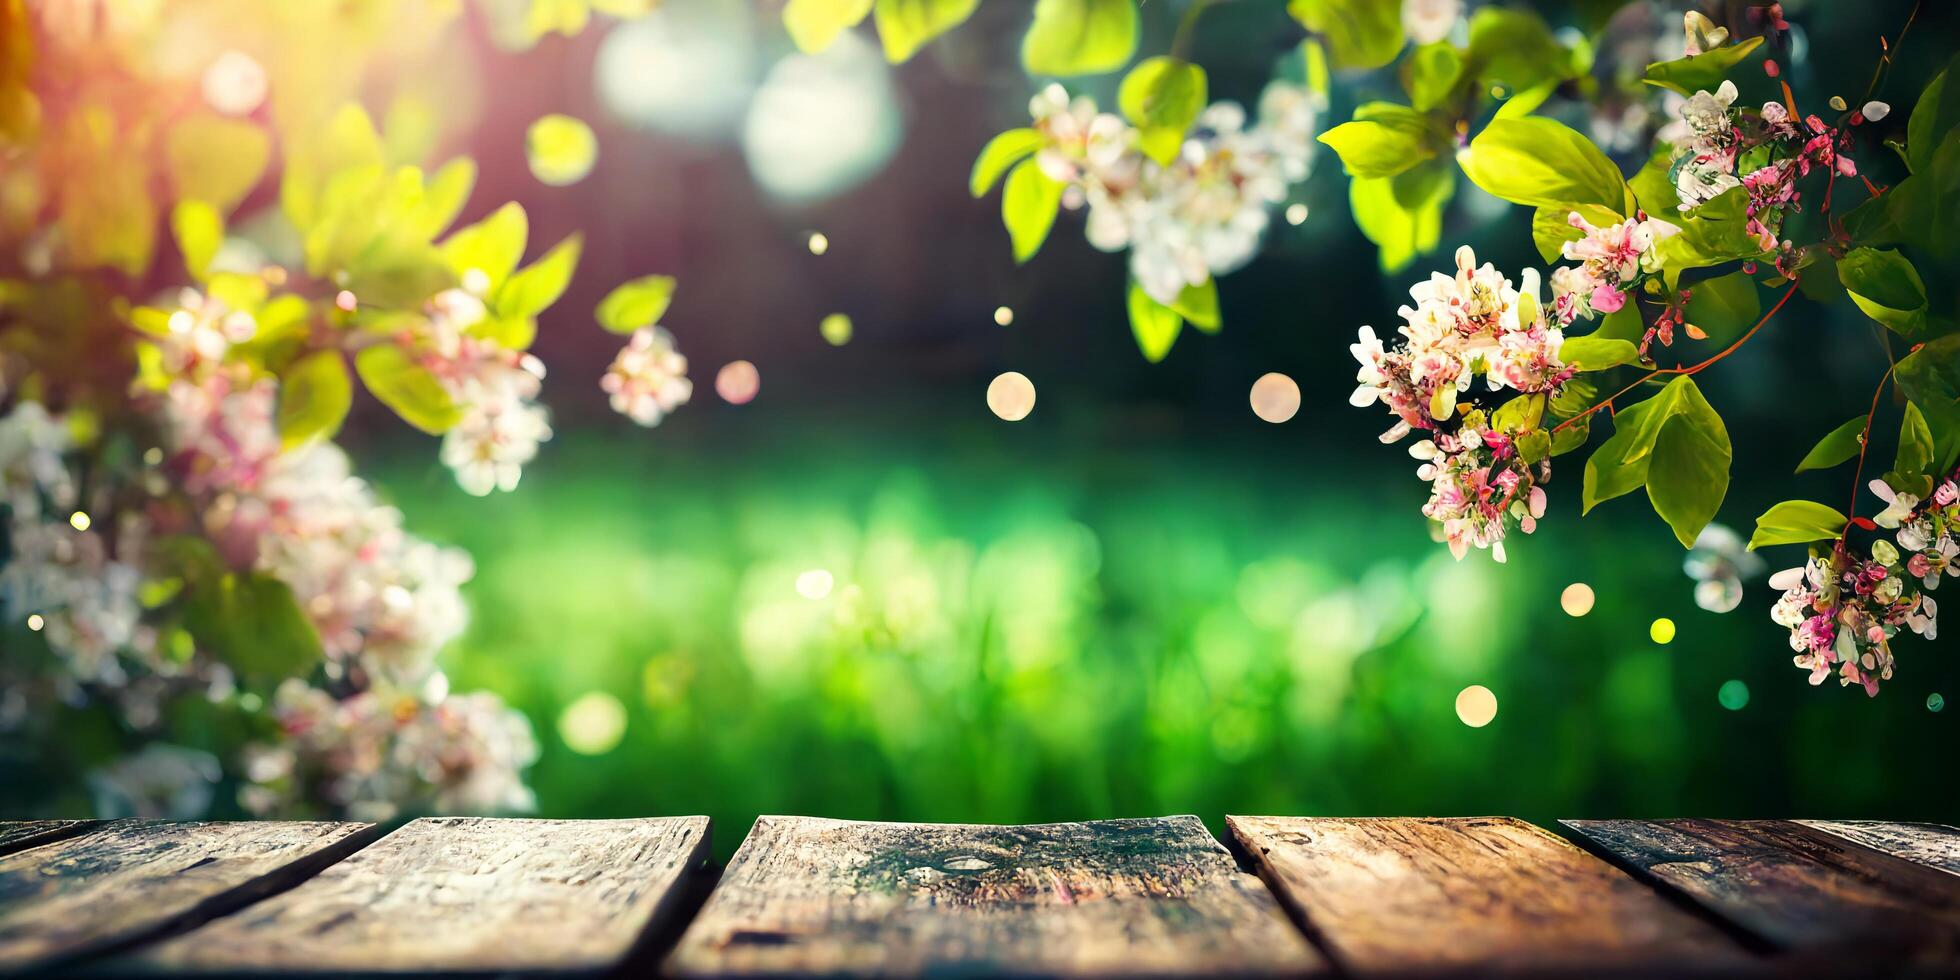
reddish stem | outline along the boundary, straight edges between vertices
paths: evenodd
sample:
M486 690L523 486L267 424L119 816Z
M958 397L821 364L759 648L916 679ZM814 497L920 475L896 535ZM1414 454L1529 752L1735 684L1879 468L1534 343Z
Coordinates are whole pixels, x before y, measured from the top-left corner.
M1730 355L1755 335L1784 305L1796 291L1799 284L1793 280L1774 305L1744 334L1722 351L1704 360L1691 365L1655 369L1602 401L1567 419L1553 428L1554 434L1604 408L1610 408L1616 399L1655 378L1664 375L1693 375Z

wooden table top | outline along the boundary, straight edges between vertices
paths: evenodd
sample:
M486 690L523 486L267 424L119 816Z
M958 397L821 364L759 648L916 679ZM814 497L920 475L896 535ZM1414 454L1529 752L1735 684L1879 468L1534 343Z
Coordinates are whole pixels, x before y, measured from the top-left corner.
M0 823L0 975L29 972L145 975L471 976L597 974L732 977L832 975L1143 976L1960 975L1960 830L1937 824L1810 820L1572 820L1546 830L1512 818L1384 818L1224 817L1218 838L1195 816L1023 826L876 823L768 815L758 820L724 871L710 861L707 817L577 821L428 817L390 828L355 823L64 821Z

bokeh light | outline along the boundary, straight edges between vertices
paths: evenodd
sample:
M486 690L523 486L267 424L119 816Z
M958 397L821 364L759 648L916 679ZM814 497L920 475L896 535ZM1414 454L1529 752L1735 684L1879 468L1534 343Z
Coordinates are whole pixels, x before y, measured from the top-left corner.
M821 256L827 252L829 245L828 237L822 232L813 231L808 236L806 242L807 247L811 254Z
M834 585L834 576L826 569L818 568L800 572L795 581L795 591L805 599L818 600L825 598L830 594Z
M1670 618L1662 617L1654 620L1650 627L1650 637L1654 643L1664 645L1672 642L1676 635L1676 625Z
M740 405L748 403L756 397L760 387L759 371L751 361L737 360L724 365L717 374L715 384L718 395L730 404Z
M591 128L581 120L562 114L548 114L535 121L527 130L525 148L530 171L538 181L549 186L565 186L579 182L591 172L596 162L598 151L597 140Z
M1583 617L1593 609L1595 602L1595 592L1587 583L1571 583L1561 592L1560 604L1563 611L1573 617Z
M208 66L201 79L201 92L207 104L222 115L243 116L252 113L264 102L268 88L267 76L263 67L249 55L236 50L226 50Z
M1718 700L1722 707L1732 711L1738 711L1747 706L1750 698L1750 692L1746 683L1739 679L1731 679L1724 682L1718 690Z
M852 339L854 331L853 322L848 315L841 313L833 313L824 317L820 324L820 333L827 342L834 346L843 346Z
M994 321L997 325L1005 327L1013 324L1015 313L1010 307L1004 305L996 308L993 314Z
M1250 390L1250 404L1255 414L1264 421L1277 424L1290 420L1297 413L1301 403L1301 392L1296 382L1288 376L1280 373L1267 373L1256 380Z
M1926 700L1926 706L1929 711L1936 713L1940 712L1944 706L1944 700L1941 694L1936 692L1929 695Z
M585 755L600 755L610 751L618 745L625 732L627 721L624 707L616 697L603 691L591 691L574 700L559 714L558 729L562 741L573 751Z
M752 5L741 0L669 0L646 15L614 27L601 43L594 66L598 95L611 113L625 121L689 140L713 142L734 133L754 91L756 71Z
M1480 728L1489 724L1494 718L1498 710L1497 700L1493 692L1481 685L1472 685L1461 690L1455 699L1455 711L1460 721L1467 726L1474 728Z
M26 624L30 631L39 632L44 628L45 622L44 618L39 614L30 614L26 620Z
M69 521L70 525L77 531L87 531L92 524L92 518L86 512L80 511L76 511L71 514Z
M1026 418L1034 408L1036 397L1035 388L1031 380L1021 373L1010 371L998 375L988 386L986 398L989 409L1001 419L1012 422Z
M1309 216L1309 207L1304 203L1297 202L1288 206L1285 212L1285 220L1290 224L1296 226L1303 224Z
M897 148L901 131L897 102L886 61L876 49L857 34L846 31L820 54L793 53L783 58L769 72L750 105L740 142L752 173L760 187L778 200L797 204L821 200L851 189L883 168Z

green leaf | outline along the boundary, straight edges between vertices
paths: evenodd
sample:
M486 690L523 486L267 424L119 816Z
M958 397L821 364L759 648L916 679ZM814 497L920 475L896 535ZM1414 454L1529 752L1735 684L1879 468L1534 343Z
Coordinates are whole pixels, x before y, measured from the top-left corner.
M1119 89L1118 104L1125 117L1141 131L1141 150L1160 164L1168 164L1176 155L1189 128L1206 104L1208 83L1204 69L1176 57L1158 56L1141 61L1124 78Z
M472 270L482 273L490 290L501 286L518 264L526 247L528 236L528 219L521 205L511 201L480 221L458 230L442 243L440 250L444 260L457 276L467 279Z
M1728 487L1732 449L1724 423L1687 375L1678 376L1653 397L1619 412L1614 419L1615 433L1597 449L1586 465L1582 497L1583 510L1587 512L1602 502L1644 486L1655 511L1667 521L1684 547L1689 547L1718 509Z
M1469 20L1469 61L1482 87L1502 86L1517 91L1534 89L1545 84L1574 76L1572 57L1557 41L1543 19L1530 11L1491 6L1478 8Z
M1677 222L1682 231L1660 241L1655 247L1665 269L1675 275L1687 269L1707 267L1762 254L1762 250L1747 228L1747 190L1741 186L1726 191L1696 208L1693 212Z
M1821 540L1835 540L1850 520L1832 507L1806 500L1791 500L1778 503L1757 518L1756 526L1747 546L1749 550L1771 545L1804 543Z
M1894 376L1898 387L1921 412L1935 439L1935 469L1943 472L1953 466L1960 451L1960 334L1951 334L1930 341L1899 361Z
M1547 399L1542 393L1516 395L1495 410L1490 419L1492 427L1498 432L1515 435L1520 432L1536 429L1543 420Z
M1738 65L1745 61L1762 43L1762 37L1757 36L1696 55L1670 61L1649 64L1643 80L1648 84L1670 89L1685 96L1692 96L1696 91L1715 91Z
M1628 186L1634 193L1638 206L1651 215L1665 216L1670 221L1678 215L1679 197L1675 182L1670 177L1675 151L1670 144L1664 144L1654 148L1647 161L1628 181Z
M582 235L574 233L562 240L542 257L527 267L515 273L493 294L492 308L498 317L511 319L534 318L556 302L566 289L576 268L582 245Z
M1022 59L1025 70L1034 75L1073 76L1113 71L1129 61L1137 46L1138 18L1135 0L1036 0L1033 22L1023 41Z
M222 214L230 212L258 183L270 158L271 141L267 132L252 123L203 113L191 116L170 128L164 149L177 200L204 200Z
M319 439L330 439L337 433L351 406L352 386L341 354L336 350L324 350L299 358L281 374L278 394L277 423L283 448L288 450Z
M1403 46L1405 37L1401 20L1401 0L1289 0L1287 7L1289 13L1309 30L1321 35L1333 67L1343 69L1378 68L1391 62Z
M907 61L922 47L940 35L964 22L979 5L979 0L875 0L874 18L887 60L895 64Z
M415 225L417 235L432 239L452 224L466 203L474 187L477 174L476 164L468 158L457 158L441 166L427 183Z
M1938 451L1929 425L1920 409L1909 401L1904 410L1894 468L1895 473L1908 478L1914 478L1944 475L1933 470Z
M1192 325L1207 333L1216 333L1222 325L1217 294L1216 279L1212 278L1200 285L1184 287L1171 308Z
M843 31L861 22L872 10L873 0L788 0L783 13L784 25L799 50L808 53L819 53L827 49Z
M1834 467L1858 455L1867 419L1863 415L1853 417L1830 432L1811 449L1795 469L1797 473Z
M1560 360L1585 372L1605 370L1622 365L1636 363L1640 360L1637 346L1628 340L1587 335L1566 339L1560 348L1559 355Z
M1158 302L1133 281L1129 285L1127 303L1130 322L1137 344L1147 361L1154 363L1162 361L1176 340L1183 324L1183 318L1173 309Z
M1409 108L1390 103L1376 102L1357 107L1355 119L1322 133L1318 139L1336 150L1348 174L1355 177L1390 177L1403 172L1435 156L1436 152L1428 117Z
M1469 151L1458 158L1469 179L1492 195L1514 203L1541 206L1570 202L1599 205L1614 211L1624 207L1628 192L1616 166L1589 139L1560 123L1540 116L1495 120L1470 143Z
M1953 61L1948 67L1933 78L1919 97L1908 120L1906 149L1909 166L1914 174L1923 173L1931 164L1935 153L1953 130L1960 125L1960 97L1948 98L1944 90L1947 81L1953 74Z
M1552 434L1551 452L1553 456L1562 455L1582 447L1586 442L1589 436L1591 416L1587 416L1567 425L1564 429L1555 429Z
M188 576L182 623L200 648L210 653L240 675L252 681L265 682L301 675L314 667L324 656L320 640L287 584L266 574L223 571ZM215 554L207 568L218 567Z
M596 162L598 144L592 129L583 121L568 115L553 113L539 118L528 128L526 136L526 155L531 173L540 182L549 186L567 186L578 182L590 173Z
M1727 275L1694 283L1685 311L1688 322L1699 327L1708 335L1707 342L1718 347L1726 346L1756 321L1760 313L1760 300L1755 282L1748 274L1738 271Z
M1426 111L1434 108L1450 96L1462 75L1464 64L1462 55L1456 47L1445 40L1418 47L1405 62L1402 72L1403 84L1414 109Z
M1454 173L1447 161L1434 160L1390 178L1354 178L1350 183L1350 205L1358 228L1380 248L1379 261L1385 271L1396 271L1408 265L1416 255L1433 251L1439 243L1443 211L1455 189Z
M1024 263L1039 250L1055 221L1064 185L1043 173L1035 160L1029 159L1017 164L1009 174L1002 197L1002 213L1004 225L1009 232L1016 263Z
M173 232L188 273L195 279L202 281L224 238L223 220L215 208L206 202L195 200L186 200L178 203L172 211L171 222Z
M974 164L969 183L970 194L975 198L983 197L1010 167L1028 157L1039 149L1043 141L1042 136L1033 128L1016 128L997 134L983 148Z
M462 412L438 378L396 345L383 343L362 349L355 357L356 372L368 390L410 425L430 434L442 434L460 421Z
M1854 302L1866 315L1907 339L1915 339L1926 327L1928 300L1924 284L1913 264L1896 251L1862 247L1849 251L1837 264L1839 278Z
M617 334L628 334L655 324L668 308L677 284L673 276L649 275L631 280L616 287L603 298L596 308L595 317L604 329Z

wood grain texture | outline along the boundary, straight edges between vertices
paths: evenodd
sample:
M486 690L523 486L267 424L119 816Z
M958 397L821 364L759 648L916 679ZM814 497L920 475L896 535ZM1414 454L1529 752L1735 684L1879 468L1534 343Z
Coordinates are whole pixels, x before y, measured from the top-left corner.
M1940 824L1875 821L1843 821L1799 820L1800 825L1907 860L1960 876L1960 829Z
M1266 879L1340 967L1351 974L1543 973L1627 971L1718 972L1745 966L1752 957L1719 930L1670 903L1647 886L1543 830L1513 818L1314 818L1229 816L1228 827Z
M721 883L668 962L669 969L686 977L845 973L880 976L947 974L1081 976L1306 974L1324 970L1325 962L1285 919L1276 902L1254 877L1244 873L1195 816L1024 826L895 824L764 816L734 855Z
M0 857L0 972L61 964L182 928L231 911L304 878L372 838L373 828L368 824L309 822L167 823L115 820L76 837Z
M83 833L97 822L88 820L33 820L0 822L0 856Z
M1564 821L1587 845L1617 863L1672 888L1777 949L1800 954L1812 962L1850 961L1874 969L1908 963L1954 965L1960 952L1960 878L1778 820L1747 821L1678 819L1654 821Z
M432 817L414 821L294 889L139 954L136 962L153 969L204 973L495 974L597 971L617 966L649 926L671 912L682 876L699 867L707 855L709 820L705 817L576 821Z

